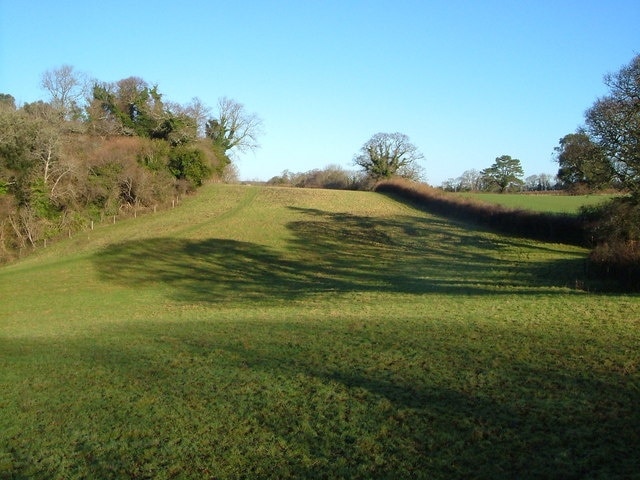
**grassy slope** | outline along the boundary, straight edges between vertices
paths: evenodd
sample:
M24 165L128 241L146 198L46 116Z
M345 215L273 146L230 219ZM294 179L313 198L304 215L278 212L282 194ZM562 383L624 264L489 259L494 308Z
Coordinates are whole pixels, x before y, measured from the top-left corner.
M623 476L640 468L634 455L640 432L638 354L640 314L639 297L590 295L571 288L581 282L584 250L499 236L433 217L373 193L212 186L171 212L110 225L53 246L0 271L0 478L238 477L454 478Z

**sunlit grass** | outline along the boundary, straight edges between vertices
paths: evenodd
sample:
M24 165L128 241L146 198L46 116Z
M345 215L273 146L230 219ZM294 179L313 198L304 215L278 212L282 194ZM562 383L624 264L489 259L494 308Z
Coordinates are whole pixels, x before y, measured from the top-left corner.
M383 196L371 193L218 186L209 187L174 210L120 222L54 245L0 271L0 478L626 478L638 472L639 381L640 303L636 296L604 296L584 292L584 249L501 236L423 213Z
M582 195L542 194L513 194L481 193L464 192L452 194L463 198L467 198L484 202L498 204L510 208L562 214L577 214L581 207L597 205L603 203L612 198L613 195L606 194Z

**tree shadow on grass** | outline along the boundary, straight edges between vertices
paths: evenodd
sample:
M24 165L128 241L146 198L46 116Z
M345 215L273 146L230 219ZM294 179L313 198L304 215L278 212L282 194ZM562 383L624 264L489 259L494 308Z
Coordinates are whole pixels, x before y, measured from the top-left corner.
M48 465L31 466L32 458L50 452L48 479L64 462L53 462L55 454L100 478L115 478L159 475L171 464L192 475L225 466L225 456L232 456L243 471L268 464L267 478L574 478L633 478L639 464L633 450L638 441L638 392L627 374L606 370L593 371L576 361L569 367L549 367L548 357L533 354L526 363L486 347L473 362L466 362L469 352L463 336L454 338L433 326L429 334L437 339L447 338L445 346L413 339L410 332L380 331L358 348L353 345L353 333L331 325L251 324L226 332L208 322L193 322L186 331L183 323L145 324L128 324L115 332L118 338L138 337L125 344L78 339L58 344L39 339L0 340L10 366L39 387L31 390L33 423L21 426L10 440L14 467L34 473ZM37 420L38 409L48 421L54 408L82 413L69 423ZM50 444L34 445L28 439L40 428L56 435ZM29 364L33 350L66 361ZM429 368L451 366L445 378ZM380 361L393 349L395 363ZM105 411L89 413L99 405ZM76 389L69 397L69 384Z
M287 224L293 238L285 251L279 251L257 243L212 238L203 240L160 238L126 242L109 246L94 257L101 279L128 286L163 285L169 287L171 299L188 302L223 302L232 299L253 300L286 300L320 292L362 292L373 291L417 294L432 293L467 294L500 293L539 293L551 288L571 286L581 272L583 259L577 256L572 258L548 245L527 243L519 244L518 240L495 236L494 240L473 230L462 230L440 220L409 216L390 219L324 212L318 210L294 208L304 219ZM510 256L514 249L539 254L543 261L536 262Z
M530 363L502 361L502 366L492 368L478 360L456 372L467 380L462 386L431 384L428 377L415 380L410 372L375 370L354 364L335 370L294 359L237 349L251 369L282 370L288 375L299 374L344 386L354 398L371 403L370 418L379 429L383 425L392 426L395 430L376 439L387 458L404 459L399 465L413 462L418 477L430 478L429 468L445 474L450 478L623 478L636 472L640 462L630 454L638 440L637 430L640 418L634 406L638 400L638 393L623 375L547 369ZM283 427L280 422L266 423L280 435L296 442L301 442L300 429ZM496 378L505 385L491 388L482 383L485 376ZM388 400L391 410L378 409L380 399ZM317 441L311 437L302 440L311 444ZM394 474L381 468L382 476ZM363 432L369 428L363 418ZM338 447L348 451L348 445ZM335 440L344 442L344 437Z

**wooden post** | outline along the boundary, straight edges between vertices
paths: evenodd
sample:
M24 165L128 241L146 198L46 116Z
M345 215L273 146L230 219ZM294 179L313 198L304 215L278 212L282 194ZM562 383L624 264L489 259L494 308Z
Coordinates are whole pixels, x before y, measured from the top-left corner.
M94 222L95 221L91 220L91 230L94 230Z
M116 222L116 215L114 215L113 218L113 224L117 223Z

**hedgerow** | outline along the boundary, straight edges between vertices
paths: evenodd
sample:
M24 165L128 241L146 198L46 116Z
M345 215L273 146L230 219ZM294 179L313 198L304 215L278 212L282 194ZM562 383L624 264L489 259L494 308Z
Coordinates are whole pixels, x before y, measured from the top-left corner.
M579 215L557 214L514 209L453 196L429 186L400 179L395 179L376 184L375 191L409 200L418 207L439 215L451 217L493 229L509 235L520 236L548 242L571 244L591 248L585 267L589 276L599 281L601 290L640 291L640 204L630 197L620 197L599 206L583 208Z
M509 208L495 204L490 204L453 196L423 184L408 181L400 179L395 179L379 183L375 186L375 191L401 197L409 200L419 207L424 208L433 213L475 223L511 235L516 235L543 241L573 244L582 246L586 245L588 240L583 222L577 216L539 212Z

